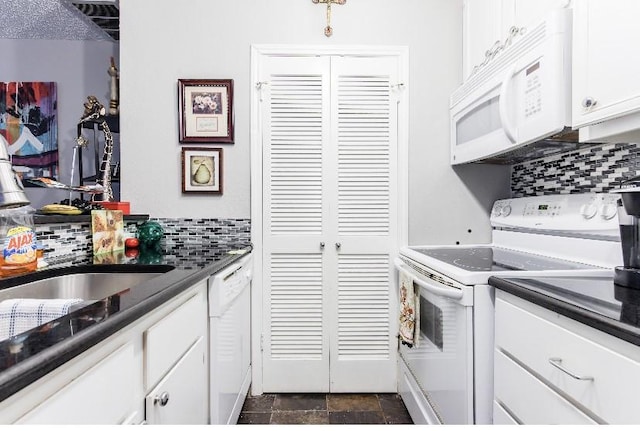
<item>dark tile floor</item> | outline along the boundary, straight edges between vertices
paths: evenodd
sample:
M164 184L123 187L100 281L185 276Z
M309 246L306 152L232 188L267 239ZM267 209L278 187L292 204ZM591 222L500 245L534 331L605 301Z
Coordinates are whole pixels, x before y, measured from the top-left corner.
M258 396L248 396L243 407L237 424L409 424L413 423L399 395L391 393L387 394L265 394Z

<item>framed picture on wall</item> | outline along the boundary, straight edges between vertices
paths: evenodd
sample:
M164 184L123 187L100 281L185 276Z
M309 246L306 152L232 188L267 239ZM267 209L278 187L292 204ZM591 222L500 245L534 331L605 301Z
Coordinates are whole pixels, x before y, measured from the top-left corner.
M56 82L17 82L0 82L0 145L4 145L8 151L13 169L27 187L35 184L28 181L44 177L54 180L58 178L59 172L58 126L57 107L58 103L57 86Z
M179 142L184 143L233 143L234 139L233 108L233 80L178 79L179 116Z
M182 193L199 193L222 194L223 190L223 179L222 172L223 168L221 148L203 148L187 147L182 149Z

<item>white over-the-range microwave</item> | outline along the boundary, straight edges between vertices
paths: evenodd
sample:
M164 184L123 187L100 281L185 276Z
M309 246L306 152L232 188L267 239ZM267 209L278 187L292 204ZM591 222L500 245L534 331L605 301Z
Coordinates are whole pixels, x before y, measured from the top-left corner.
M512 163L578 147L578 132L571 130L571 47L572 17L570 9L556 9L537 25L525 31L522 35L464 82L451 96L450 105L451 127L451 165L475 162Z

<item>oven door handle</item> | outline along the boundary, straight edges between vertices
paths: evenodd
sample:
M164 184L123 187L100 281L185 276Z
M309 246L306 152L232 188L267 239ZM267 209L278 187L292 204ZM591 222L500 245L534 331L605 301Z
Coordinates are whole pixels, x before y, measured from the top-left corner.
M405 264L399 258L395 258L394 261L395 267L400 271L404 272L410 276L416 284L428 291L436 295L437 295L456 300L462 299L464 292L460 289L448 287L447 288L438 286L436 283L427 281L417 277L407 270Z

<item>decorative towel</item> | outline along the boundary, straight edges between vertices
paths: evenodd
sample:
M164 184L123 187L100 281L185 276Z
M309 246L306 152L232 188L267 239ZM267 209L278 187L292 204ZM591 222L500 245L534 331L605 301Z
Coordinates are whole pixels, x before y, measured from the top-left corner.
M403 271L400 271L399 281L400 285L400 313L399 336L402 343L410 347L418 347L420 320L420 299L418 288L414 283L412 277Z
M82 301L81 299L31 299L19 298L17 299L8 299L0 302L0 340L6 339L41 325L69 313L69 307Z

